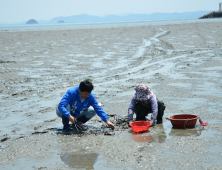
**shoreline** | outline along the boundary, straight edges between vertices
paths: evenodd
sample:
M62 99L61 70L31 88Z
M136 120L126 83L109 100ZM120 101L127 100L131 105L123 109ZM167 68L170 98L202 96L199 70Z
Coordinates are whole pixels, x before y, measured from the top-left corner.
M0 32L8 32L27 31L41 31L66 30L86 29L101 29L114 28L133 27L150 26L159 26L179 24L205 23L217 22L221 22L222 20L221 18L207 18L204 20L203 20L196 18L192 18L194 19L198 19L195 21L191 21L185 22L186 19L182 18L183 21L177 21L177 19L174 23L174 21L170 19L171 22L155 23L144 23L138 24L136 23L142 22L146 22L146 20L142 21L138 21L134 22L134 21L125 22L126 23L132 23L132 25L114 25L106 26L108 25L100 26L95 26L87 27L89 26L83 27L73 27L55 28L44 28L22 29L11 29L1 30L0 28ZM79 25L102 24L109 24L109 22L108 23L80 23L82 24L76 23L64 23L67 24L75 24ZM57 25L55 24L40 24L36 26L46 25ZM110 22L111 23L124 23L124 20L120 22ZM169 19L159 19L164 21ZM34 26L36 25L27 25L30 26ZM207 22L206 19L209 19ZM21 25L25 25L27 24L23 24ZM189 18L188 20L190 20ZM4 23L3 25L5 25Z

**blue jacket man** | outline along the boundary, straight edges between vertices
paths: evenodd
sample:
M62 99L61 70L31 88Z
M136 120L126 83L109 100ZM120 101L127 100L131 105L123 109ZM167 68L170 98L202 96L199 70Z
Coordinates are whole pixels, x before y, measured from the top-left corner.
M109 121L109 117L108 116L100 105L95 98L93 91L92 93L93 88L94 88L92 83L88 80L86 80L81 82L79 86L73 87L68 90L61 100L56 111L57 115L62 118L63 128L66 132L70 130L69 121L71 121L74 125L77 121L80 122L85 123L97 114L110 128L114 128L114 125Z

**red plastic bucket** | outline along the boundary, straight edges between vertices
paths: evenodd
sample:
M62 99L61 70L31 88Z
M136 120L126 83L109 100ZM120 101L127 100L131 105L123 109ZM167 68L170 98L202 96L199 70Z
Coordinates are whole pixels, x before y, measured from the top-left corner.
M130 125L133 131L139 133L140 132L144 132L148 130L149 130L151 123L147 121L134 121L136 122L131 122Z
M168 118L171 122L171 124L172 124L174 128L193 128L196 124L198 117L197 115L187 114L181 114L179 115L173 115L168 117Z

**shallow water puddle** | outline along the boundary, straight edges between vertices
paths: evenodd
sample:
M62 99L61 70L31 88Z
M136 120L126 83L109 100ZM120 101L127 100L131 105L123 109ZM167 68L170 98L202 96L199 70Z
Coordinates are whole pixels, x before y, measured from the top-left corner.
M197 122L194 128L187 128L183 129L173 128L173 127L170 121L167 121L163 123L164 129L165 134L167 139L173 138L176 137L197 137L201 139L206 137L211 138L215 137L215 135L219 134L215 130L209 129L209 123L208 126L203 126L199 124L199 120L197 120ZM212 125L212 122L211 123Z
M164 131L161 132L157 134L153 134L148 132L146 133L132 133L131 138L132 136L132 139L136 142L150 142L148 143L154 142L161 143L165 142L165 141L167 137Z
M63 153L65 154L60 154L60 158L61 160L67 167L77 169L81 169L90 170L95 169L112 170L117 170L121 168L113 168L105 158L105 157L96 153Z
M168 135L169 139L170 137L174 137L179 136L177 137L186 136L192 136L192 137L196 136L196 137L201 135L202 131L203 130L197 130L196 128L184 129L177 129L171 128L169 133Z
M136 142L147 142L152 143L150 142L162 143L166 141L167 137L166 132L166 128L165 130L163 124L157 124L157 125L150 127L148 131L140 133L133 132L133 130L129 130L129 133L131 138L128 140L132 140L132 139Z
M90 169L94 169L94 167L93 167L97 160L98 156L98 154L94 153L70 153L68 154L61 154L60 157L61 159L65 164L66 165L71 168L79 168L79 169L83 168L87 170Z

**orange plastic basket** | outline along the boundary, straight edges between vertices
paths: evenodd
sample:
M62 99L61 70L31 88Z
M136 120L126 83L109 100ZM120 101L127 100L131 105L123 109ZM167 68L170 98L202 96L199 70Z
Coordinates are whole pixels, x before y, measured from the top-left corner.
M144 132L148 130L149 130L151 123L147 121L134 121L136 122L131 122L130 125L133 131L139 133L140 132Z

